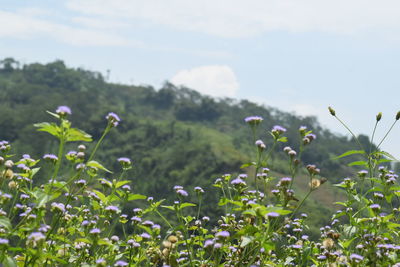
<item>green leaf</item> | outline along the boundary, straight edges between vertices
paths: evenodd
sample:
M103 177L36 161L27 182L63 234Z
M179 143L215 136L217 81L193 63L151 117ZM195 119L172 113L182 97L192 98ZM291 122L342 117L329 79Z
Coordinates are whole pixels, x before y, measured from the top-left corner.
M88 244L92 244L92 243L89 239L85 238L78 238L80 239L76 239L75 242L82 242Z
M79 129L75 128L72 128L68 130L68 133L66 139L67 142L79 141L90 142L92 141L92 136L89 134Z
M1 226L5 228L10 231L12 227L11 223L8 217L3 216L1 217L0 218L0 226Z
M169 209L174 211L175 210L174 206L169 206L161 205L162 209L163 208Z
M32 171L32 175L31 173L32 177L40 170L40 167L36 168L33 168Z
M387 224L387 227L392 230L396 230L395 229L400 227L400 224L395 223L391 222Z
M182 203L180 206L181 210L182 209L186 207L192 207L196 206L196 204L190 203Z
M352 150L348 151L338 156L333 158L333 159L337 159L345 157L351 155L358 154L362 154L366 153L362 150Z
M61 117L57 114L49 111L46 111L47 113L58 119Z
M242 242L240 243L240 247L244 247L251 243L255 238L253 237L255 236L246 236L242 237Z
M88 162L87 165L88 167L92 167L95 168L100 169L109 173L113 173L110 170L106 169L103 165L96 161L92 160Z
M281 215L286 215L292 213L292 211L290 210L285 210L284 208L280 207L269 207L265 209L265 214L262 215L264 215L271 212L275 212Z
M347 241L340 242L340 246L341 245L343 249L347 249L350 245L356 238L355 236L354 238L346 240Z
M35 127L39 128L38 131L42 131L47 132L56 137L59 138L61 137L61 129L54 123L50 123L44 122L42 123L38 123L34 124L34 128Z
M246 210L241 214L246 214L254 216L257 216L256 211L253 209L248 209L250 210Z
M387 203L391 203L392 202L393 194L389 194L391 195L385 195L385 198Z
M255 162L251 162L244 164L240 166L241 169L251 166L256 166L257 163Z
M348 204L345 202L334 202L334 204L341 205L347 207L348 207Z
M97 190L93 190L93 191L100 199L103 203L107 203L107 197L101 192Z
M279 142L283 142L284 143L288 141L288 138L286 137L280 137L280 138L276 140Z
M17 263L16 262L13 258L8 256L8 257L5 258L2 263L4 266L5 267L17 267Z
M389 153L385 151L378 151L373 154L376 154L382 155L392 160L393 161L400 161L394 157L394 156Z
M144 195L138 194L129 194L128 199L128 201L131 201L139 199L144 199L148 198Z
M117 182L115 187L118 188L126 184L130 183L130 181L126 180L122 181Z
M222 206L226 205L229 201L229 199L224 197L222 197L219 201L218 205L221 206Z
M33 194L36 198L37 207L39 208L44 206L46 203L52 199L52 195L49 195L43 191L39 190L41 191L35 191Z
M365 161L355 161L350 163L349 162L348 166L356 166L361 165L366 166L367 164L367 162Z

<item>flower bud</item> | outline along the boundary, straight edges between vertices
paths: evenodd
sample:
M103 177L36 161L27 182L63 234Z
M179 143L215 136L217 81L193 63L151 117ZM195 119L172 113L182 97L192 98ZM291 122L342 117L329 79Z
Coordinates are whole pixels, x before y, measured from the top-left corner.
M376 121L379 122L380 121L382 117L382 113L380 111L376 116Z
M400 119L400 111L398 112L397 113L395 119L398 120Z
M5 167L8 169L11 169L14 165L13 161L9 160L8 159L5 163Z
M17 183L15 181L11 181L8 183L8 187L11 189L15 189L17 187Z
M331 107L329 105L328 109L331 115L334 116L336 115L335 110Z

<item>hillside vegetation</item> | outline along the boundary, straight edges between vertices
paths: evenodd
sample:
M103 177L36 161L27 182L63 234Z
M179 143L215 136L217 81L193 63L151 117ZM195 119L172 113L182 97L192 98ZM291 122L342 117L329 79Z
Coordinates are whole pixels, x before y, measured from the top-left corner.
M346 151L357 148L355 142L343 136L339 136L320 126L316 118L311 116L302 117L267 106L262 106L246 100L225 99L215 99L186 88L178 88L169 83L158 89L148 86L140 86L116 84L107 82L101 73L80 69L68 68L61 60L45 64L29 64L23 65L10 58L0 61L0 139L13 141L13 153L19 156L23 153L28 153L34 158L40 158L46 153L57 153L58 143L48 138L45 133L35 132L33 124L48 119L45 110L52 110L61 105L69 105L73 111L71 118L79 129L83 129L92 135L94 139L99 139L102 133L104 116L110 111L117 113L122 119L120 125L103 144L102 152L98 156L100 161L108 166L117 167L116 157L131 157L135 167L129 174L136 191L153 196L158 199L171 199L172 187L177 184L187 187L201 186L208 191L215 191L215 194L207 194L205 203L214 203L218 198L218 190L211 186L215 179L228 172L238 173L242 164L248 162L254 154L252 134L242 119L251 115L259 115L265 119L258 133L268 148L273 144L268 132L275 125L280 125L286 128L289 142L276 147L270 167L277 171L276 176L287 174L287 156L281 151L285 145L298 150L301 139L298 132L299 126L305 126L316 134L317 139L301 153L304 164L314 164L321 169L321 176L326 177L329 183L305 203L305 211L312 210L313 225L317 228L330 219L320 215L333 208L332 203L340 198L335 188L329 185L337 182L348 175L351 170L343 159L339 160L332 158ZM295 182L301 191L308 183L299 179ZM367 136L359 136L360 141L369 147L369 142ZM209 205L208 210L217 214L219 208ZM77 144L66 147L71 150L77 150ZM45 175L40 175L35 182L39 184ZM86 144L90 150L91 144Z

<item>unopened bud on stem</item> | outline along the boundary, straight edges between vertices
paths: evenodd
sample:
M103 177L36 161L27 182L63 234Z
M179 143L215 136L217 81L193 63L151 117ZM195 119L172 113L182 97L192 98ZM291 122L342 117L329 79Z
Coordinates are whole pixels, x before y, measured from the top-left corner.
M382 113L380 112L376 115L376 119L378 123L380 121L382 117Z
M336 114L334 109L333 108L329 106L328 109L331 115L334 116L336 115L334 114Z
M396 118L394 119L399 120L400 118L400 111L398 111L396 115Z

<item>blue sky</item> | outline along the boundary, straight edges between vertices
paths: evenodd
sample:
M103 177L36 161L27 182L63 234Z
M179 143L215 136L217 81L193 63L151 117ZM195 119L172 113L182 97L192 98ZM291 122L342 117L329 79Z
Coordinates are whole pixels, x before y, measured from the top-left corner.
M339 115L358 133L370 134L377 112L383 112L383 118L377 134L378 139L382 137L400 107L400 1L342 0L331 1L321 0L206 0L198 1L176 0L112 0L20 1L2 0L0 8L0 58L13 57L24 63L39 62L44 63L62 58L68 66L81 67L104 73L109 69L112 81L131 84L148 84L158 88L167 79L178 85L184 85L216 97L227 96L240 99L247 99L301 115L314 115L334 132L345 134L344 130L327 112L327 106L333 106ZM396 128L382 147L400 158L400 128Z

